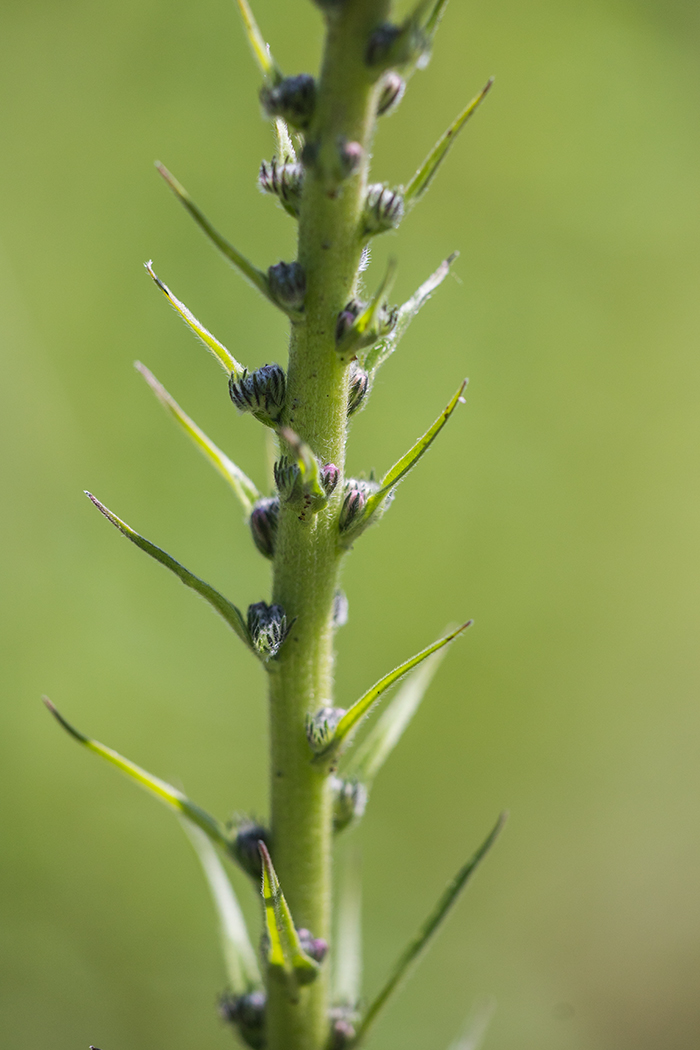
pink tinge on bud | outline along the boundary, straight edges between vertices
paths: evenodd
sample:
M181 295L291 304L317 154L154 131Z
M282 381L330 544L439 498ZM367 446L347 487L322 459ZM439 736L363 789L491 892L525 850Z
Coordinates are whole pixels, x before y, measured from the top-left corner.
M334 464L330 463L322 467L320 473L320 477L321 483L327 495L329 495L333 492L337 485L340 475L338 468Z

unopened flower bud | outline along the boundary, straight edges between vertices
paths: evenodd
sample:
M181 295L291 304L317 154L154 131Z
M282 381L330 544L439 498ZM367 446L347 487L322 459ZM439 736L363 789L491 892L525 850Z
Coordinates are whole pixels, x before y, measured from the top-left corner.
M352 299L339 314L336 323L336 342L340 343L345 334L353 325L363 308L363 304L358 299Z
M221 997L219 1004L219 1013L223 1020L237 1028L241 1038L253 1050L263 1050L266 1044L265 1020L266 996L263 991L253 991L241 996L227 994Z
M230 847L232 854L242 869L255 879L260 879L262 872L262 863L258 843L262 840L270 850L271 838L269 830L263 826L248 818L235 822L236 836Z
M320 480L326 495L331 495L337 485L340 475L338 468L334 464L330 463L322 467L320 471Z
M339 527L341 532L347 531L355 526L361 518L368 496L376 489L371 483L361 480L349 479L346 485L346 494L341 509L339 519Z
M369 388L369 374L355 362L353 362L350 369L349 384L348 406L347 411L348 416L354 414L360 407L364 401Z
M289 213L298 218L303 187L304 170L302 165L294 163L280 164L274 157L270 162L262 161L258 178L259 186L264 192L276 195Z
M326 706L321 708L316 714L307 716L306 725L307 738L313 751L318 754L323 753L331 742L336 728L342 717L346 713L344 709Z
M273 470L274 476L280 499L285 502L291 502L301 497L300 471L298 465L284 456L275 462Z
M279 605L274 604L269 606L263 601L249 605L247 616L247 624L255 650L266 659L271 659L276 655L284 642L291 626L287 624L286 614L283 608Z
M231 399L240 412L250 412L259 417L265 422L275 422L279 419L284 405L286 378L283 370L278 364L267 364L251 373L244 371L242 376L238 377L232 372L229 379L229 391Z
M356 1011L348 1006L332 1007L329 1013L331 1024L331 1034L329 1044L329 1050L344 1050L352 1044L356 1036L355 1022L357 1018Z
M360 167L364 156L364 150L362 146L359 142L340 139L338 143L338 152L339 174L342 179L347 178L356 173Z
M405 81L398 73L391 71L384 77L378 100L377 111L377 115L385 115L392 111L398 105L402 98L405 90Z
M278 498L262 498L256 502L251 513L250 524L251 530L256 547L263 556L271 559L274 555L275 545L278 523L280 504Z
M300 928L297 931L302 949L307 955L319 964L323 961L328 951L328 944L323 938L314 938L308 929Z
M404 200L402 194L381 184L373 184L368 187L364 212L364 235L375 234L397 227L400 223L404 215Z
M268 270L268 279L270 291L275 300L285 309L298 311L302 309L306 292L306 274L300 263L295 261L290 263L280 262L271 266Z
M333 825L334 831L339 832L363 816L368 800L368 794L364 785L357 781L351 780L342 780L337 777L332 777L333 805Z
M366 64L371 67L382 66L386 64L390 57L392 48L401 34L401 27L388 23L383 23L374 30L369 39L365 53Z
M316 100L316 86L314 78L309 74L301 74L283 79L280 83L273 86L266 85L261 91L261 101L269 117L281 117L295 128L302 130L308 127L314 112Z

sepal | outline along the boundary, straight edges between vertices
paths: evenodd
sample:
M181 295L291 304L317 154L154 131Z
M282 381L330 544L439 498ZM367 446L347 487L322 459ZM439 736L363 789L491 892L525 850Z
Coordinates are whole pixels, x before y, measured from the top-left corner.
M286 392L286 378L284 370L277 364L267 364L249 374L246 369L239 377L232 372L229 377L229 394L233 403L241 413L249 412L260 422L268 426L275 427L283 411Z
M283 893L269 853L264 843L260 842L259 846L262 862L262 894L264 903L267 940L267 962L271 974L282 978L286 983L291 1001L297 1001L299 987L313 982L319 974L319 964L303 950L298 932Z
M266 602L262 601L249 606L247 614L247 625L254 651L265 662L275 657L284 643L292 626L287 620L286 614L282 606L275 604L268 606Z

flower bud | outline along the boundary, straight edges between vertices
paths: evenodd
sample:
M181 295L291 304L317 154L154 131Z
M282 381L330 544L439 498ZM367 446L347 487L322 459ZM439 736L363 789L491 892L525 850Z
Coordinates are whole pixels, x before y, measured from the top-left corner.
M357 781L351 780L342 780L337 777L333 777L331 783L333 795L333 825L334 831L339 832L355 821L360 819L364 813L368 799L368 794L364 785Z
M369 388L369 374L355 362L352 362L350 370L348 404L347 413L349 417L356 412L363 403Z
M276 195L289 213L298 218L303 188L304 170L302 165L293 163L281 164L274 157L271 162L263 161L259 172L258 181L260 187L264 192Z
M330 496L335 489L337 485L340 475L338 468L334 464L330 463L322 467L320 471L320 481L326 495Z
M368 66L373 67L385 65L390 58L392 47L400 36L402 31L399 26L388 23L383 23L374 30L369 39L365 53L365 61Z
M303 928L299 928L297 932L302 950L311 958L319 964L323 961L328 951L328 944L323 938L314 938L308 929Z
M268 279L270 291L274 299L286 310L298 311L302 309L306 292L306 274L300 263L295 261L290 263L280 262L268 268Z
M379 95L377 107L377 116L385 115L392 111L398 105L402 98L405 90L406 85L404 80L398 73L391 71L384 77Z
M283 502L292 502L302 497L299 466L284 456L273 465L274 478L280 498Z
M256 547L263 556L271 559L274 555L275 543L277 531L280 505L278 498L263 498L257 501L252 510L250 521L251 530Z
M269 850L272 842L269 830L248 817L235 822L236 836L230 847L233 856L243 870L253 878L259 880L262 873L262 863L258 843L262 840Z
M226 994L221 997L219 1004L219 1013L223 1020L237 1028L241 1038L252 1050L263 1050L266 1044L265 1020L266 994L262 991L253 991L241 996Z
M314 716L308 715L306 721L306 728L307 738L312 749L315 753L319 754L326 750L332 739L338 724L345 713L345 709L324 706Z
M358 299L354 299L349 302L339 314L336 323L336 342L340 343L346 332L350 329L363 309L363 305Z
M261 101L266 112L271 117L281 117L290 125L301 130L307 128L313 116L316 100L316 86L314 78L309 74L298 74L284 79L274 86L265 85L260 93Z
M229 378L229 393L234 405L242 412L251 412L264 422L275 422L279 419L284 405L286 378L283 370L278 364L268 364L249 374L246 369L239 378L232 372Z
M329 1050L344 1050L352 1044L356 1036L355 1022L358 1018L355 1010L346 1006L338 1006L332 1008L329 1012L331 1023L331 1034L329 1042Z
M369 495L376 491L376 485L370 482L354 479L349 479L346 484L346 494L341 509L339 519L339 527L341 532L347 531L359 523Z
M247 616L247 624L255 651L266 659L271 659L276 655L284 642L291 627L287 622L286 614L283 608L279 605L274 604L269 606L263 601L249 605Z
M397 227L400 223L404 215L404 200L402 194L381 184L373 184L368 187L364 211L364 227L363 231L364 235L375 234Z
M364 150L362 146L359 142L340 139L338 143L338 151L339 175L341 179L345 179L356 173L360 167L364 156Z

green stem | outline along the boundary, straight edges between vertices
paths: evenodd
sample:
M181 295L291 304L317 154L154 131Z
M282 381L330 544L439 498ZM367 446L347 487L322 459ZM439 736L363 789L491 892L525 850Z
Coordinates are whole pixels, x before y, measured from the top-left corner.
M341 472L337 487L327 506L310 521L300 522L296 508L288 504L281 508L275 552L273 596L295 623L278 659L270 664L271 812L274 865L297 925L309 928L316 937L330 937L331 857L332 817L328 772L313 762L305 731L305 716L332 702L333 650L332 615L341 555L338 544L337 519L342 494L347 422L347 370L335 350L336 316L355 293L361 252L360 220L367 183L368 160L375 121L376 90L363 60L370 32L388 16L389 0L348 0L330 13L315 115L305 140L316 153L307 167L299 224L299 259L306 272L307 288L303 320L292 324L287 390L287 409L282 422L292 428L325 463L333 462ZM316 981L302 990L298 1002L291 1002L283 984L268 982L267 1050L321 1050L328 1043L328 982L326 965ZM359 142L365 153L357 171L337 187L332 182L338 167L338 149L341 142Z

